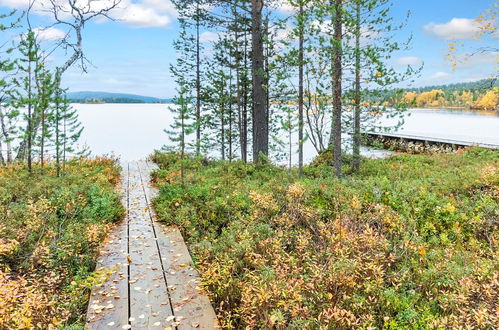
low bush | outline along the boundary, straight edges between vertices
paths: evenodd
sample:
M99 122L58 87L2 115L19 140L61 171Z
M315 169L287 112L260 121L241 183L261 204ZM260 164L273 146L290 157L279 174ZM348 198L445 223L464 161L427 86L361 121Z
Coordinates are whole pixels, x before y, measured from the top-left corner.
M168 224L178 225L183 232L224 328L429 328L452 328L466 325L475 328L493 328L497 325L498 277L497 247L499 208L499 152L473 148L455 154L426 156L422 155L400 155L381 160L364 160L361 173L340 180L334 177L330 166L318 164L306 168L304 177L300 179L285 169L271 166L257 167L240 163L213 162L189 172L182 186L178 176L178 162L159 163L161 169L154 174L161 193L154 203L159 217Z
M84 316L93 279L92 271L95 267L100 244L111 224L121 219L124 213L119 197L115 191L115 186L119 181L120 169L113 159L97 158L98 159L73 161L66 166L65 175L59 178L55 176L55 168L45 167L45 175L36 175L30 176L25 168L21 166L0 167L0 302L0 328L52 328L71 325L75 326L84 324ZM35 173L39 173L41 169L35 168Z

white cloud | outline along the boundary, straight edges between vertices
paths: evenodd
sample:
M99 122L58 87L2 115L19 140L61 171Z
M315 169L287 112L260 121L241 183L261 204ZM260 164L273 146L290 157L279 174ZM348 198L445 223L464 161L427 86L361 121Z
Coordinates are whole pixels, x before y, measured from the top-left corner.
M200 42L203 43L207 43L214 42L219 40L219 34L213 32L207 31L200 34Z
M461 18L454 18L447 23L439 24L432 22L424 26L425 31L438 37L445 40L464 39L469 39L473 37L476 33L480 31L480 24L473 19Z
M167 0L143 0L142 2L144 6L147 6L152 8L160 12L168 14L172 16L177 16L178 14L174 5L171 1Z
M439 71L441 72L436 72L436 73L429 77L429 81L432 82L443 82L450 79L452 75L446 72L443 72Z
M32 30L34 31L36 36L39 41L52 41L61 40L65 38L66 34L67 33L63 31L54 27L44 28L39 27Z
M295 14L297 13L299 9L298 5L294 5L290 4L289 0L281 0L276 3L275 7L280 13L290 15ZM315 5L312 4L314 3L305 3L304 6L306 8L310 8Z
M402 57L396 60L395 63L396 65L401 66L419 66L422 64L422 60L418 57L410 56L406 56L408 57Z
M142 0L138 1L128 0L121 0L119 6L110 12L110 17L131 26L142 28L153 27L165 27L169 26L173 19L177 14L174 6L170 0ZM0 0L0 6L24 10L27 8L28 0ZM37 0L33 8L33 12L40 15L50 16L51 14L45 10L51 6L49 0ZM114 0L95 0L91 2L92 10L99 10L108 7ZM67 0L56 0L63 8L67 8ZM82 6L88 5L88 0L77 0L77 3L81 1ZM107 20L102 18L97 22L103 22Z
M110 16L120 21L122 21L130 25L141 28L154 27L165 27L169 25L172 20L169 15L164 14L160 12L156 9L143 4L136 3L132 3L126 0L119 8L112 12Z
M11 8L26 8L28 5L28 1L24 0L0 0L0 5L3 6Z
M460 65L465 66L490 65L497 65L499 60L497 52L485 52L483 53L478 53L472 56L466 58L462 64Z
M296 7L291 5L287 0L283 0L282 2L281 0L277 6L278 11L279 11L285 14L292 14L296 12Z

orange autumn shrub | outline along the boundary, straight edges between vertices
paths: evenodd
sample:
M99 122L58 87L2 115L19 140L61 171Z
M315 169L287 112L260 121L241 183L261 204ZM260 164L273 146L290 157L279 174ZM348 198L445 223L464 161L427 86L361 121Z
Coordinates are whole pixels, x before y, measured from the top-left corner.
M204 286L209 293L224 329L390 329L469 328L492 329L499 321L496 308L499 296L497 248L499 207L498 181L499 155L497 151L471 148L456 154L438 155L400 155L382 160L364 160L361 174L337 180L326 161L321 160L306 168L304 177L300 179L285 169L268 165L255 166L239 163L211 162L191 172L194 176L186 179L183 185L169 177L168 173L177 171L179 166L168 157L168 164L159 163L161 169L156 173L157 183L161 190L155 204L159 217L168 224L178 225L184 234L201 275Z
M82 324L89 292L94 276L92 272L95 266L99 245L111 223L120 219L123 213L119 198L114 189L119 180L120 169L114 160L105 158L83 159L68 162L63 178L55 177L55 168L49 165L45 168L44 175L40 175L39 168L35 168L35 173L31 178L24 167L17 165L0 167L0 329L53 329L70 325Z

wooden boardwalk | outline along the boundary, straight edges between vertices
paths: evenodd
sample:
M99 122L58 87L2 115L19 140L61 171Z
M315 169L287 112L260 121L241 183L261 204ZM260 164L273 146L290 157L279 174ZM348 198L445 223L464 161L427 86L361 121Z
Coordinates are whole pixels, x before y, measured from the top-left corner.
M86 329L213 329L218 328L216 316L208 298L198 286L199 280L197 271L192 267L192 261L179 229L165 226L156 221L156 217L150 202L157 192L150 184L150 173L156 167L152 163L141 161L122 164L123 170L121 191L123 204L127 210L126 218L110 234L103 249L97 269L103 283L93 288L88 309Z
M428 137L411 135L400 133L372 133L365 133L368 137L375 138L387 138L392 139L412 141L430 144L439 144L448 145L456 147L462 147L475 146L495 150L499 150L499 145L483 143L466 141L461 141L444 138L432 137Z

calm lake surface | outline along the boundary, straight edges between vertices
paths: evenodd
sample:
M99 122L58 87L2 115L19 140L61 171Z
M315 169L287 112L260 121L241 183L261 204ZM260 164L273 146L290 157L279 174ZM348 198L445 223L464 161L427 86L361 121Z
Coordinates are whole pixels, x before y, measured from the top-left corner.
M172 117L168 110L168 105L162 104L76 104L74 105L85 128L81 140L81 144L88 146L94 155L114 155L126 160L132 160L146 158L154 150L170 143L164 129L169 129L172 122ZM486 143L499 145L499 115L494 112L478 112L455 110L411 109L400 132L400 133L421 136L451 139L477 143ZM311 144L307 143L305 147L305 160L310 161L316 156L315 150ZM375 152L364 149L364 154L376 157L383 156L385 152ZM389 125L391 120L383 119Z

